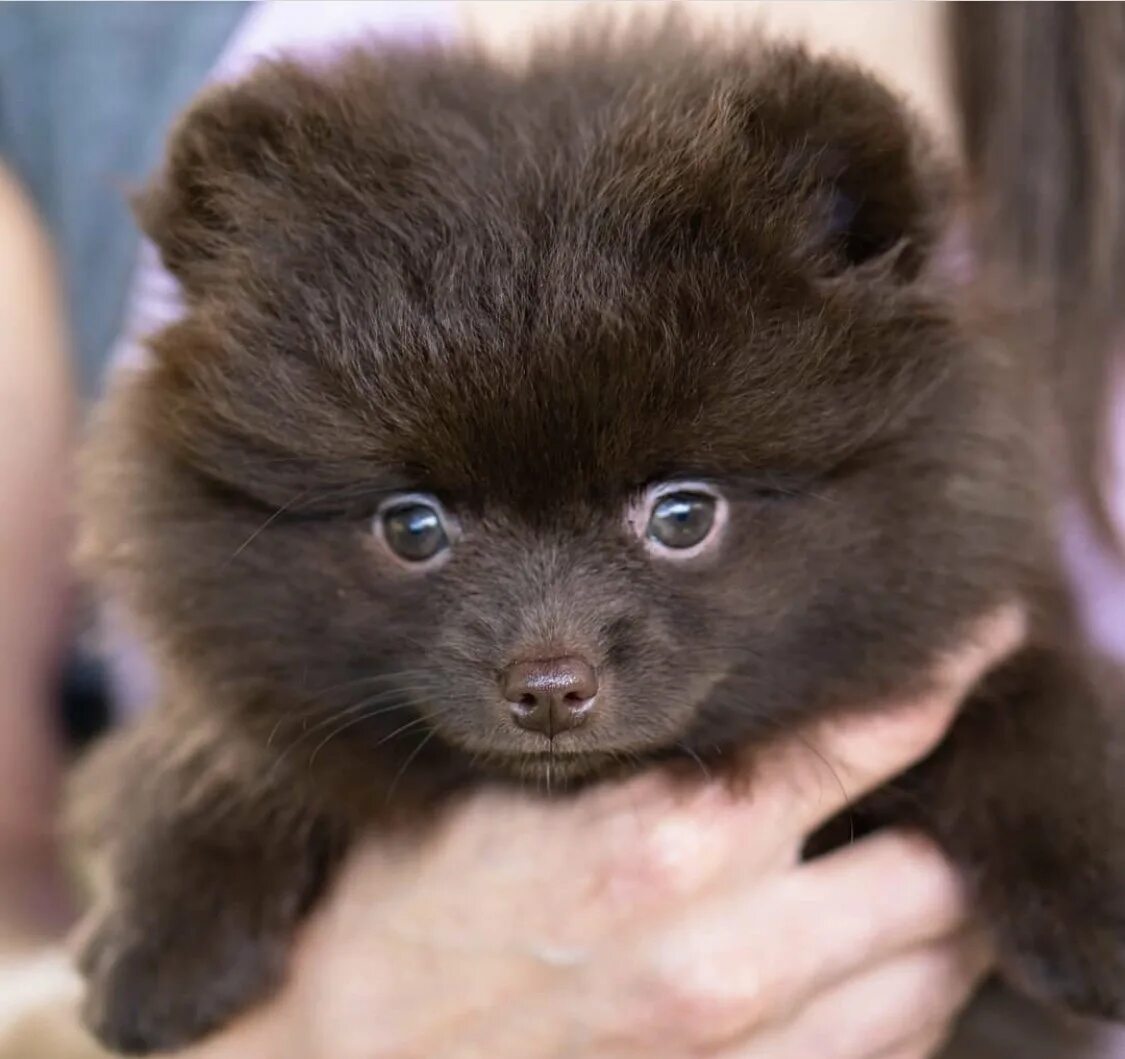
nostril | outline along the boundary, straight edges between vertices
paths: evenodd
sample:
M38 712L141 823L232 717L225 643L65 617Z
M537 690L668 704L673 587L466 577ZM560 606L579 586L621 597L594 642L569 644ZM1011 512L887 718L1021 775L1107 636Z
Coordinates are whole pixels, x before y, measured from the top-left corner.
M513 702L512 708L514 713L519 713L525 715L540 708L543 704L539 696L529 693L520 696L518 700L509 700Z

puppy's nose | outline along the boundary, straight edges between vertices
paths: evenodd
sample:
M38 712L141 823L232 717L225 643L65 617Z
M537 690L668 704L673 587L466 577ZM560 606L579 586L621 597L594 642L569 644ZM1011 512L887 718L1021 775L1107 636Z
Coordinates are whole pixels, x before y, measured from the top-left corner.
M592 712L598 687L596 672L588 662L578 656L557 659L528 661L513 664L502 673L500 681L502 694L511 705L511 714L516 724L525 729L545 734L550 737L584 724Z

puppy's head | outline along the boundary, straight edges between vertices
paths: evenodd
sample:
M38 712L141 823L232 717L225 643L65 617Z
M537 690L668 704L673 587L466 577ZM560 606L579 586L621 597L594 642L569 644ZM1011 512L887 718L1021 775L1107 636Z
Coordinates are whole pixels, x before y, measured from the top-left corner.
M187 317L154 339L154 366L122 391L95 462L102 555L173 669L282 753L383 778L386 764L444 756L497 772L578 776L678 748L701 756L777 731L825 708L875 700L912 682L967 618L1012 589L1022 562L1027 503L1015 430L998 394L996 361L967 340L932 275L948 189L895 100L860 74L791 52L691 44L665 32L625 50L579 44L540 55L517 73L468 54L353 55L325 72L278 64L200 101L175 132L164 175L142 205L142 221L185 290Z

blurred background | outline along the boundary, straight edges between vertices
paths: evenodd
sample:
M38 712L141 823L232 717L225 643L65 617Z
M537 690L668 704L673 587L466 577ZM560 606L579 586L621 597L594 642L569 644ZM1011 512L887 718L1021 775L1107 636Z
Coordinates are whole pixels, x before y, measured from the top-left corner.
M124 651L114 651L115 666L104 662L112 625L96 615L68 570L72 454L85 417L115 365L137 353L139 336L159 315L161 292L143 289L141 247L127 200L155 168L173 116L210 80L237 72L229 61L233 44L259 9L284 6L277 46L361 28L390 36L474 37L515 62L534 34L599 10L621 16L660 9L660 3L478 2L293 3L281 5L242 3L0 3L0 1029L35 988L31 973L3 970L65 930L72 912L54 838L55 809L66 764L91 738L144 701L144 669ZM957 83L944 3L696 2L684 4L694 18L744 32L762 29L855 57L905 94L952 152L980 152L983 122L958 119L958 101L986 99L979 84ZM1123 86L1120 78L1113 92L1088 103L1080 143L1052 142L1047 133L1033 149L1074 160L1083 179L1055 184L1055 195L1071 199L1083 224L1090 224L1098 195L1114 198L1119 178ZM1081 1032L1069 1033L1021 1010L977 1027L989 1044L957 1054L1023 1059L1108 1054L1109 1045ZM1125 583L1092 528L1115 517L1099 493L1076 561L1085 563L1102 589ZM998 47L1002 17L980 21L978 47ZM1101 56L1093 22L1067 46ZM1046 96L1073 99L1074 85L1060 83L1052 93L1052 66L1045 59ZM1106 440L1098 435L1086 447L1091 480L1105 481L1091 454ZM1101 302L1098 335L1110 332L1114 313ZM1110 617L1104 635L1125 637L1125 625ZM1033 239L1020 245L1028 255L1051 254ZM1088 139L1103 136L1109 148L1093 153ZM1041 46L1033 33L1019 39L1020 48ZM1020 114L1021 128L1035 130L1035 115Z

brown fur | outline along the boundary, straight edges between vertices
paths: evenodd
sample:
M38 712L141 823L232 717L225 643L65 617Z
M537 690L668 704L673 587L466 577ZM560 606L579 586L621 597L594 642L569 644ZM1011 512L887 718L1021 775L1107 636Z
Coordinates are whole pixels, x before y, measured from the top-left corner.
M964 868L997 930L1006 971L1039 994L1087 1011L1125 1015L1125 844L1111 776L1118 724L1072 641L1068 602L1057 584L1043 447L1049 426L1035 366L965 321L939 261L953 186L896 99L857 71L794 51L698 42L674 28L638 40L542 48L524 70L507 71L468 51L353 53L318 73L280 62L202 99L176 129L163 175L141 205L142 220L190 300L187 318L154 338L155 365L112 395L88 457L87 557L104 586L128 604L162 668L161 708L106 747L79 789L95 844L108 854L111 886L85 949L89 1025L115 1048L136 1053L176 1047L215 1028L277 983L290 933L357 829L410 825L449 794L479 782L545 778L541 740L507 722L496 672L529 650L585 653L602 679L594 722L568 734L550 776L569 785L685 754L717 762L819 715L907 693L986 608L1021 597L1033 611L1032 645L982 685L940 753L869 807L881 818L911 819L929 829ZM623 512L648 482L705 478L728 498L731 520L717 554L684 564L655 561L629 530ZM463 527L446 565L425 574L401 569L377 546L369 527L380 498L405 488L439 495Z

